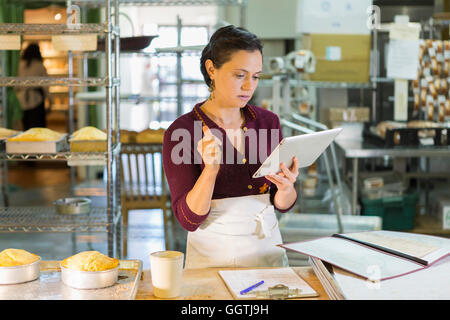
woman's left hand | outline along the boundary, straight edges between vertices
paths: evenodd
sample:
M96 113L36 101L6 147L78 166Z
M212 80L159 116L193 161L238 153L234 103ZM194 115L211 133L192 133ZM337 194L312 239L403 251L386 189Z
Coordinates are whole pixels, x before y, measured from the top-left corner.
M277 174L273 175L266 175L265 178L273 183L277 186L278 191L284 192L288 192L292 190L299 173L298 159L294 155L293 162L290 168L287 168L284 163L280 163L280 167L282 171Z

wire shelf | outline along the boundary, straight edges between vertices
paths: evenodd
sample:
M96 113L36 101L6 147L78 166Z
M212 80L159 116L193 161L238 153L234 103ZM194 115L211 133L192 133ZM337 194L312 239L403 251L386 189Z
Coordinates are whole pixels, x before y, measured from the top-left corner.
M105 25L101 24L75 24L71 25L65 24L34 24L12 23L4 23L0 25L0 34L75 34L90 33L88 34L97 33L105 33Z
M105 165L108 157L108 152L75 152L63 151L65 152L49 153L31 153L27 154L15 153L0 153L0 159L4 159L14 161L67 161L69 166L84 165ZM120 144L116 144L118 145L113 146L112 151L113 156L120 152Z
M108 83L108 78L96 78L92 77L88 78L77 78L37 77L0 77L0 87L6 87L23 86L27 87L46 86L100 86L106 86ZM113 78L112 81L112 85L119 85L119 79Z
M65 215L56 213L55 208L51 207L0 207L0 232L4 233L11 232L85 232L89 231L94 232L106 232L111 225L107 220L107 209L103 208L93 207L88 214L79 214Z
M138 104L145 103L166 101L167 102L176 102L178 98L175 96L146 96L138 94L121 94L120 101L130 103ZM75 98L78 103L93 104L105 103L105 98L103 95L99 95L88 93L80 93L75 96ZM200 99L204 99L208 97L200 96L183 96L183 100L196 101Z
M238 6L247 4L247 0L118 0L119 5L147 6L195 6L208 5L231 6ZM106 2L105 0L72 0L72 4L83 6L92 6L96 7L101 6L105 6ZM18 0L23 2L38 1L42 1L40 0ZM66 2L66 0L55 0L61 2Z
M316 81L296 80L292 80L290 81L293 86L308 86L320 88L346 88L350 89L355 88L355 89L364 88L371 88L371 84L370 83L348 82L344 82L322 81Z
M326 88L330 88L357 89L371 88L372 84L370 82L364 83L366 82L349 82L321 81L301 80L293 79L289 79L290 86L295 87L305 87ZM273 87L273 79L268 79L261 79L260 84L258 84L262 87ZM286 74L282 74L280 75L286 77Z

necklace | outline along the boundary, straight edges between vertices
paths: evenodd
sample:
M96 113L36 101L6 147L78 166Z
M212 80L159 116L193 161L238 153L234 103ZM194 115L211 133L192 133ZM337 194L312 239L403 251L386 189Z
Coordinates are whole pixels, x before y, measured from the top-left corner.
M221 118L217 117L212 113L207 110L206 109L205 107L201 106L202 111L214 122L220 127L224 129L227 129L224 124ZM240 114L239 129L241 129L241 131L245 123L245 117L244 113L242 109L240 109Z

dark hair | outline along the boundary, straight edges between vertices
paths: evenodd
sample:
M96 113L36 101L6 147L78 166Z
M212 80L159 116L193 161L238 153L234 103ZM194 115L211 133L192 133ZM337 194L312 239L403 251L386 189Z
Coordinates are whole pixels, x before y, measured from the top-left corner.
M202 51L202 55L200 61L200 66L201 72L208 87L211 85L211 80L205 66L206 60L210 59L213 63L215 68L220 68L222 65L230 60L233 53L239 50L253 51L258 50L262 53L262 44L255 34L252 33L243 28L232 25L229 25L216 30L211 37L209 42Z
M26 61L26 66L29 67L33 59L34 60L43 61L40 51L39 45L35 43L32 43L28 45L28 46L24 51L22 55L21 59Z

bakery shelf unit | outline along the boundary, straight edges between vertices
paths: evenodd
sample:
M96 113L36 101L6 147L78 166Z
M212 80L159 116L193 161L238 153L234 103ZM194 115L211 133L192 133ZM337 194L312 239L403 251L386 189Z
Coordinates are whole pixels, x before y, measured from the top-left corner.
M88 78L75 78L69 69L69 77L29 77L25 78L17 77L0 77L0 87L31 86L63 86L71 88L77 86L84 87L88 86L105 87L107 144L106 152L98 153L81 153L61 152L54 154L11 154L1 153L1 161L7 160L22 161L67 161L69 166L106 164L107 172L107 206L102 208L91 208L90 213L86 214L68 216L56 213L55 208L21 207L14 207L6 206L0 209L0 232L76 232L95 231L107 233L107 246L108 255L121 258L122 254L121 231L120 188L120 179L116 179L119 165L120 143L114 143L120 141L118 126L119 120L119 101L118 97L120 82L118 77L119 73L119 42L120 38L118 12L119 0L105 0L99 1L105 9L105 23L73 24L0 24L0 34L14 34L18 35L37 34L53 35L96 34L105 36L105 51L106 75L102 77ZM73 8L74 1L59 1L69 8ZM73 53L69 50L69 66ZM69 133L73 133L73 126L69 126ZM69 109L73 109L73 100L69 105ZM6 185L7 181L3 180L2 187ZM7 106L3 103L3 113ZM79 1L82 6L84 1ZM21 2L32 2L31 0Z
M176 116L178 117L184 113L183 106L183 101L188 100L193 100L205 97L186 97L183 93L183 85L188 84L204 84L204 81L200 79L186 79L182 77L182 57L189 55L198 55L204 46L181 46L181 28L186 26L181 24L181 19L177 18L177 46L169 48L156 48L154 53L144 52L130 53L140 57L150 57L155 56L160 57L166 55L176 55L176 81L172 82L160 82L160 86L165 86L172 85L176 86L176 97L145 97L133 95L128 96L122 95L121 101L128 102L147 102L166 101L176 99ZM245 27L247 0L119 0L120 6L213 6L239 6L240 25ZM76 100L82 103L94 104L97 102L93 93L80 93L76 95ZM101 1L95 0L73 0L73 3L87 5L92 7L101 6ZM101 52L83 54L83 59L91 58L94 56L101 56ZM127 52L123 52L122 55L130 54Z
M296 77L291 73L282 73L278 74L274 74L271 79L261 79L260 84L261 87L272 87L272 105L271 110L280 115L286 117L290 117L294 108L298 114L298 109L292 107L292 102L302 102L303 100L292 96L293 90L300 88L306 88L308 91L308 95L313 105L316 105L316 89L356 89L363 90L372 88L372 84L369 82L351 82L319 81L315 81L300 79ZM317 119L317 107L307 113L313 120Z

